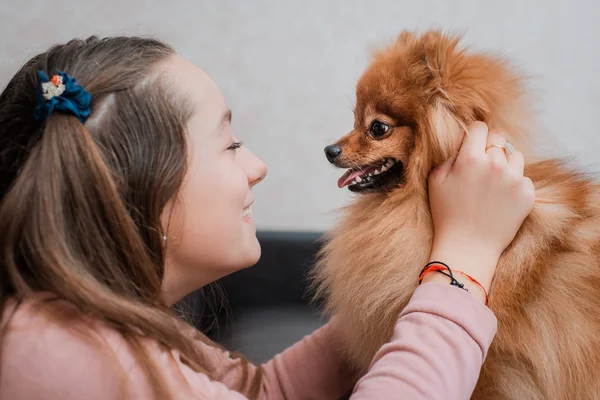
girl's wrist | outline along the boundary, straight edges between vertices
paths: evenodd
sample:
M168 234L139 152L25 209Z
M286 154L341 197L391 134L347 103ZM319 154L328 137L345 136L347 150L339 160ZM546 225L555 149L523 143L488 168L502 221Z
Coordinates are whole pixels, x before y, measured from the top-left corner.
M459 274L455 274L455 278L465 285L464 286L474 298L485 304L486 302L486 293L479 287L474 283L473 283ZM450 284L450 278L449 278L441 273L432 272L425 275L422 281L422 284L433 283ZM486 291L488 290L486 287Z
M434 243L429 262L436 261L440 261L445 263L454 270L461 271L469 275L474 278L488 291L500 256L498 252L485 246L480 243L474 243L470 245L466 243L445 241L443 242ZM454 276L459 280L467 285L468 279L461 276ZM432 274L436 276L442 274Z

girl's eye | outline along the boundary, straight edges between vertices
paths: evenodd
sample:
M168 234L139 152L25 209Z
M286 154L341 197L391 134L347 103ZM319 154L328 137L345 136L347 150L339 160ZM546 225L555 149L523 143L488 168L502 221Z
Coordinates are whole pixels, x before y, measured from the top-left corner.
M234 141L228 148L228 150L235 150L241 147L242 147L243 143L238 141Z

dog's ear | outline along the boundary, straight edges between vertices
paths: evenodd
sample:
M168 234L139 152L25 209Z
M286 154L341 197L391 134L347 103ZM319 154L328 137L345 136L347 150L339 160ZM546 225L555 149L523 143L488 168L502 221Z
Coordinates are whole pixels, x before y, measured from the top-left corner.
M407 182L425 182L431 168L441 164L457 154L465 131L463 124L457 116L446 106L442 100L437 100L428 108L427 112L423 114L418 124L421 128L421 134L415 144L410 166L407 170Z
M467 124L475 119L487 122L490 111L488 102L481 95L479 91L473 90L468 93L469 98L464 98L465 94L463 89L458 92L457 88L471 87L476 88L489 83L487 67L491 66L490 62L478 56L467 55L467 49L459 49L461 36L446 34L440 31L431 31L422 36L420 44L423 59L431 78L432 94L441 100L457 116L461 118L463 123Z
M430 31L421 37L415 46L416 56L425 66L429 75L428 90L431 97L428 103L432 105L428 111L426 124L429 128L430 143L439 149L437 157L447 158L456 141L460 139L468 126L476 120L485 122L493 129L504 130L510 137L511 142L525 151L529 149L529 132L534 132L531 128L530 108L521 83L521 77L503 59L480 53L467 53L466 49L459 48L461 36L444 34L439 31Z
M440 84L447 84L459 70L457 68L461 66L465 53L465 49L459 50L460 36L456 35L445 34L440 31L429 31L420 38L420 49L422 50L424 60L432 77L440 81Z
M454 156L458 151L464 133L467 129L465 123L448 108L444 101L438 100L431 106L426 115L425 128L426 140L431 151L430 152L432 158L431 163L437 165Z

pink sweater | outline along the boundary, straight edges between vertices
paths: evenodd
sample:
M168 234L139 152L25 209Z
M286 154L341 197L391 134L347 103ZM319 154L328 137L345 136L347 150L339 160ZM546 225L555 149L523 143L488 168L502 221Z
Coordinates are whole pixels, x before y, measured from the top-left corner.
M375 357L369 372L355 386L351 399L446 399L468 399L476 383L481 366L496 329L496 320L491 311L467 293L449 285L428 283L420 286L399 318L391 341L381 348ZM59 399L63 400L88 399L117 399L121 388L126 387L131 399L150 399L148 380L139 367L124 340L117 332L101 324L94 328L106 344L104 349L92 345L79 334L52 321L25 303L12 317L1 355L0 400ZM264 379L261 395L262 399L335 399L351 389L350 375L336 351L338 338L331 322L264 364ZM177 352L162 350L150 340L147 344L164 372L175 399L244 399L242 395L229 389L239 376L239 362L228 357L228 353L198 343L223 377L222 382L210 381L206 375L197 373L182 363Z

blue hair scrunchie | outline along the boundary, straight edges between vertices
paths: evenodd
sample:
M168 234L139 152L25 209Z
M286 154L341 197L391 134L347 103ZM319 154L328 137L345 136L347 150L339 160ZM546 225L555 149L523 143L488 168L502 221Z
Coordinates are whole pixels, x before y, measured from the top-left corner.
M35 116L37 120L44 121L55 111L66 113L70 113L77 117L84 124L91 112L90 106L92 98L91 94L78 84L74 78L63 72L57 70L57 74L49 80L44 71L40 70L39 75L38 95Z

